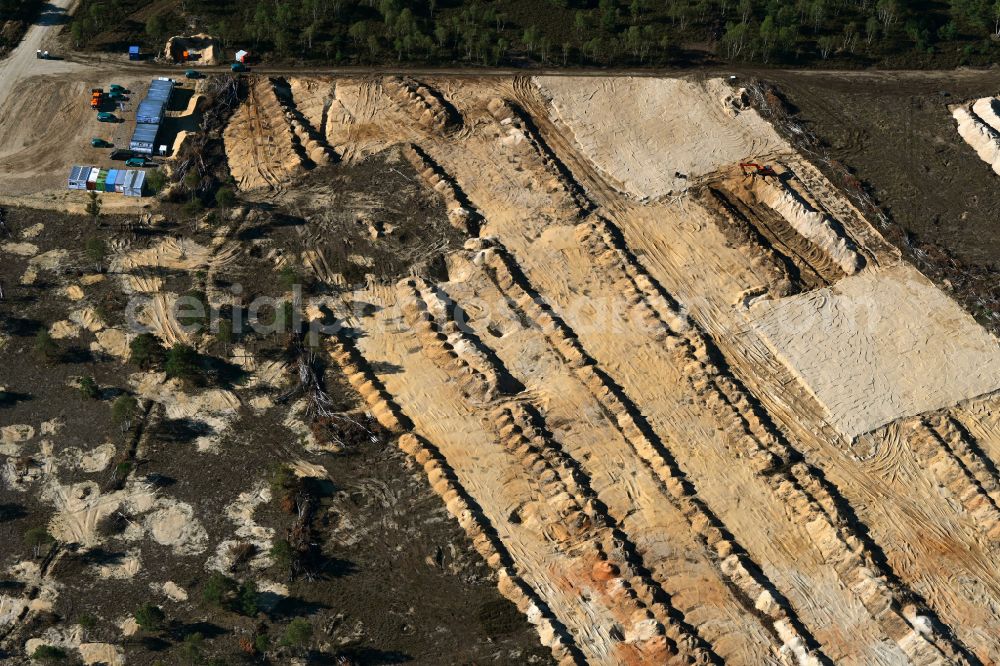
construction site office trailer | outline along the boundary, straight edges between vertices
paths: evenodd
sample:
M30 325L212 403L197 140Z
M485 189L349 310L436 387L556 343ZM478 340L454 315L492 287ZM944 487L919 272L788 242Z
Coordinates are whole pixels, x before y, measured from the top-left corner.
M72 166L68 180L68 188L72 190L87 190L110 193L115 192L135 197L142 197L145 181L145 172L141 170L111 169L104 169L88 166Z
M93 167L89 166L72 166L68 181L68 188L72 190L83 190L87 189L87 181L90 173Z
M155 124L139 123L136 127L129 145L129 149L134 152L151 155L153 152L159 128L159 124Z
M157 124L162 121L165 110L165 106L166 102L161 100L152 100L146 99L138 105L136 113L136 122L140 124Z
M86 190L95 190L100 170L100 169L95 167L91 169L91 170L87 178L86 183Z
M142 102L138 105L136 113L136 128L129 146L132 151L143 154L151 155L154 151L158 130L174 87L174 81L166 77L161 77L152 80L146 95Z
M127 173L123 189L123 194L127 196L137 197L141 197L143 192L145 177L145 172L130 170Z

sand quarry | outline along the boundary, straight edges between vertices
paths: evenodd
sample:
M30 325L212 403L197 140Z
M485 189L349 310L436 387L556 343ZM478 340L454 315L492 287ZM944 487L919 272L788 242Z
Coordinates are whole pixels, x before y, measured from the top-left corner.
M447 280L411 278L392 284L373 282L352 297L376 305L365 317L343 312L351 328L327 342L327 352L426 475L475 548L496 571L498 587L527 617L559 663L901 664L998 663L1000 495L995 466L1000 454L1000 348L997 340L889 245L856 207L752 109L745 92L720 80L544 77L488 80L382 79L306 79L256 84L254 103L226 135L231 167L247 197L279 192L320 161L358 162L379 151L399 149L453 212L452 223L469 235L464 248L447 256ZM955 109L960 132L995 169L1000 155L994 100ZM740 162L769 164L775 175L744 173Z
M518 608L558 664L1000 664L1000 343L902 256L853 203L755 111L747 91L720 79L562 77L470 78L299 78L254 80L223 134L229 167L243 198L281 204L302 177L318 178L381 156L411 166L421 187L437 196L464 245L445 254L442 269L389 281L368 276L351 290L310 229L300 230L302 268L329 290L315 317L335 314L347 326L321 343L325 360L338 369L432 489L491 571L499 592ZM134 483L109 496L57 484L48 489L60 511L56 527L86 541L102 507L126 503L143 507L137 533L224 570L226 549L207 543L195 508ZM116 248L112 258L124 292L148 298L142 321L167 343L182 340L158 268L211 273L235 261L241 243L222 229L210 246L170 239L144 249ZM220 433L232 426L242 398L224 390L187 396L161 375L134 375L133 389L173 418L200 419L211 433L197 440L198 454L217 455ZM1000 120L992 99L954 108L960 134L1000 174ZM237 534L265 550L273 535L253 521L254 507L267 501L268 489L247 481L246 491L224 508ZM32 281L58 263L23 238L0 251L33 260L23 279ZM13 455L36 434L33 424L4 427L1 453ZM111 332L82 309L53 332L70 337L82 329ZM317 451L297 408L262 402L254 408L287 410L308 452ZM251 387L272 383L265 363L235 361L254 369ZM367 223L376 242L382 233L375 204ZM295 260L268 247L278 266ZM126 332L106 344L120 353ZM768 165L768 175L740 163Z

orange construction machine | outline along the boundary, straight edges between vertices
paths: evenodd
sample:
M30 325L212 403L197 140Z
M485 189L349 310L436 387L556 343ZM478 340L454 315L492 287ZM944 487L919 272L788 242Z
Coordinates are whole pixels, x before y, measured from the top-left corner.
M103 90L99 88L91 89L91 96L90 105L92 109L96 109L100 107L103 95Z
M739 165L744 176L759 176L763 178L772 177L777 177L777 174L771 166L767 165L762 165L758 163L748 162L746 163L740 163Z

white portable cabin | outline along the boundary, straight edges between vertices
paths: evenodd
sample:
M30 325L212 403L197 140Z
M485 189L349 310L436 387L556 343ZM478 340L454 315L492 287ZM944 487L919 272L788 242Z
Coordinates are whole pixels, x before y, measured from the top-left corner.
M140 197L142 196L145 177L145 171L130 170L126 172L126 177L123 186L123 193L125 196Z

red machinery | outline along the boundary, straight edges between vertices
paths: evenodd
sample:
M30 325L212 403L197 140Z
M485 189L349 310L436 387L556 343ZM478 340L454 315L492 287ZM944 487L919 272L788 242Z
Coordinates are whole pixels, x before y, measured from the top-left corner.
M772 167L768 165L762 165L758 163L750 162L745 163L740 163L739 165L744 176L759 176L763 178L772 177L776 177L778 175Z

